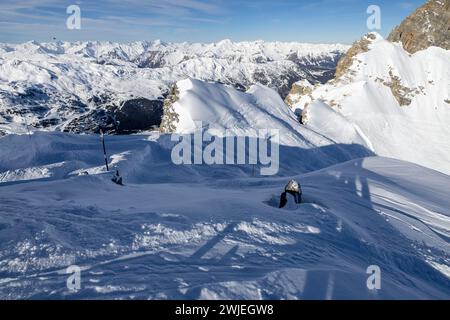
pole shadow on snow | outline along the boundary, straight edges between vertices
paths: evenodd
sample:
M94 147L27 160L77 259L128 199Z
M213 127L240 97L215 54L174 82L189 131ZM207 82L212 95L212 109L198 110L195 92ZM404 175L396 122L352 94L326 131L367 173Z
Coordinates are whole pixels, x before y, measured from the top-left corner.
M188 261L194 262L200 259L204 256L216 245L221 241L229 234L233 232L235 227L237 226L237 225L236 221L232 223L228 224L226 228L217 235L211 239L205 244L201 247L188 258ZM222 260L224 259L223 257Z

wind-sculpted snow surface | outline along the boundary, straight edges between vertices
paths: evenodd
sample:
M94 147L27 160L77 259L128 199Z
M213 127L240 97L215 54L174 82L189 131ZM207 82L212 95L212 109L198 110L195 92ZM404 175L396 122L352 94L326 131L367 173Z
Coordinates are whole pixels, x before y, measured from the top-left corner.
M97 132L96 123L110 124L114 119L116 111L125 102L135 98L146 99L147 104L162 99L173 83L189 77L228 84L244 90L254 84L259 83L274 88L282 95L286 95L293 83L301 79L307 79L313 82L324 82L332 77L337 61L348 46L336 44L267 43L262 41L236 43L227 40L216 43L204 44L149 42L139 42L127 44L90 42L76 43L47 43L29 42L21 44L0 44L0 134L25 132L27 126L48 130L64 130L72 132Z
M341 155L334 149L325 157L329 146L306 149L284 146L285 160L277 177L252 177L252 168L244 166L176 166L170 163L170 137L152 135L106 136L112 169L119 169L124 178L125 186L114 185L103 171L99 136L37 133L30 136L11 135L0 139L0 211L0 297L6 299L126 298L143 299L304 299L450 298L450 201L447 196L450 183L449 176L406 162L377 157L352 160L314 172L331 164L334 155L334 163L351 159L354 146L341 146ZM289 210L278 209L279 196L286 182L292 178L301 181L305 203ZM81 269L81 289L75 293L66 287L66 267L77 264ZM381 269L381 290L368 290L366 269L373 264Z

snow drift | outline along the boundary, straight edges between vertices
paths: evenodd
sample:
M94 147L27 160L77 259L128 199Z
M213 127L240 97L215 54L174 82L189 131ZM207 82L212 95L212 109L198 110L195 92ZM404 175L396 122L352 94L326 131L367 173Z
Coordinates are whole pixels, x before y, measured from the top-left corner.
M17 174L21 179L0 183L0 297L4 299L31 298L47 299L86 298L181 299L332 299L429 298L448 299L450 295L449 201L446 192L450 186L449 176L403 161L380 158L354 160L311 173L289 177L254 178L249 171L203 165L196 167L168 165L165 136L116 136L107 138L113 168L119 168L125 177L125 186L117 186L110 181L110 175L103 173L98 137L77 135L40 133L32 136L39 145L35 152L23 147L28 136L11 136L0 138L1 150L9 143L11 154L2 155L0 172L10 167L9 178ZM278 197L288 179L301 180L305 203L289 210L278 209ZM66 267L76 264L81 268L81 290L73 293L66 288ZM368 290L366 269L372 264L382 269L382 290Z

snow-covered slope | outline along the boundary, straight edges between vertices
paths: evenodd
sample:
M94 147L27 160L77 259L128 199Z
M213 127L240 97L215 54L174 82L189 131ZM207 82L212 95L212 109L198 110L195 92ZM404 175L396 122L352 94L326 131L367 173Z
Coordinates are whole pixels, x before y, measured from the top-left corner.
M307 126L339 143L360 143L379 155L414 162L450 174L450 125L450 51L434 46L411 55L406 52L399 43L392 43L384 40L377 34L371 33L353 48L361 48L354 56L349 55L348 65L343 64L343 70L338 70L340 77L322 86L318 86L311 92L301 97L293 106L293 110L304 109L302 120Z
M181 133L192 133L197 129L199 121L204 127L209 128L214 135L224 135L226 129L228 134L239 136L249 136L254 130L269 129L275 129L279 130L281 144L289 146L302 147L332 144L332 141L318 134L307 128L302 127L297 120L295 115L285 104L276 91L260 84L251 86L247 92L241 92L230 86L214 83L209 83L192 79L180 80L176 85L177 95L174 103L165 107L170 110L169 116L173 118L165 123L166 113L163 118L163 123L173 130L166 130Z
M250 171L231 166L175 166L169 164L167 138L140 135L106 137L113 168L119 168L124 175L125 187L111 183L109 174L102 173L102 159L98 137L90 135L72 135L60 133L38 133L30 137L11 135L0 139L0 148L8 152L0 154L3 174L9 182L0 183L0 298L61 298L212 299L334 299L427 298L450 299L450 204L447 194L450 184L449 176L406 162L382 158L370 158L355 160L293 178L301 181L305 203L290 210L278 209L278 197L289 177L258 178L250 176ZM81 267L81 290L75 293L68 290L66 268L74 264ZM366 285L370 264L381 268L381 290L369 290ZM291 175L302 162L296 160L290 168ZM298 147L291 154L302 152Z
M254 42L234 43L228 40L213 44L167 44L159 41L128 44L102 43L0 44L0 299L35 298L248 299L450 299L450 125L450 52L423 42L412 56L400 44L386 41L373 32L354 44L336 66L336 79L321 85L332 73L344 46ZM198 122L214 136L215 158L232 149L220 139L253 136L256 130L279 129L279 143L270 146L272 156L279 146L279 170L270 177L260 175L262 164L175 164L173 153L178 138L188 138L182 157L196 156L207 143L194 143L198 136ZM289 179L300 181L304 202L278 209L280 194ZM98 132L100 126L113 133L140 133L135 135L105 135L110 172L105 172L102 146L98 135L40 131ZM68 290L66 268L72 264L81 267L81 291ZM369 269L374 266L381 270L381 288L373 291L368 287ZM119 170L125 185L113 184L111 175ZM248 144L241 151L246 161L252 158ZM269 148L254 144L260 152ZM290 95L282 100L294 82Z
M0 133L25 131L27 125L41 129L89 132L98 131L97 123L109 125L123 102L141 97L151 101L161 100L173 83L187 77L230 84L238 88L247 88L257 83L273 87L284 96L295 81L306 78L314 82L327 80L332 77L337 61L348 47L343 45L322 45L318 44L249 42L235 43L225 40L217 43L203 44L148 42L139 42L127 44L87 42L79 43L43 43L31 42L15 45L0 43Z

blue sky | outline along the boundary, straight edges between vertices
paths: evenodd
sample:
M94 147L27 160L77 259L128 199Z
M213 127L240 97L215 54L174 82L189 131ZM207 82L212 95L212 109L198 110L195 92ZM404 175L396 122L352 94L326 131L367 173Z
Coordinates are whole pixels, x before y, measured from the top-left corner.
M148 0L102 0L92 1L38 0L0 0L0 42L22 42L31 40L44 41L52 41L53 37L63 41L81 41L92 40L125 42L160 39L165 41L212 42L228 38L235 41L254 40L311 42L316 43L351 43L369 31L366 26L367 15L366 10L370 4L380 5L382 28L379 32L384 36L396 25L426 0L391 1L387 0L317 0L313 1L295 0ZM81 30L69 30L66 26L67 13L66 8L74 3L81 8Z

